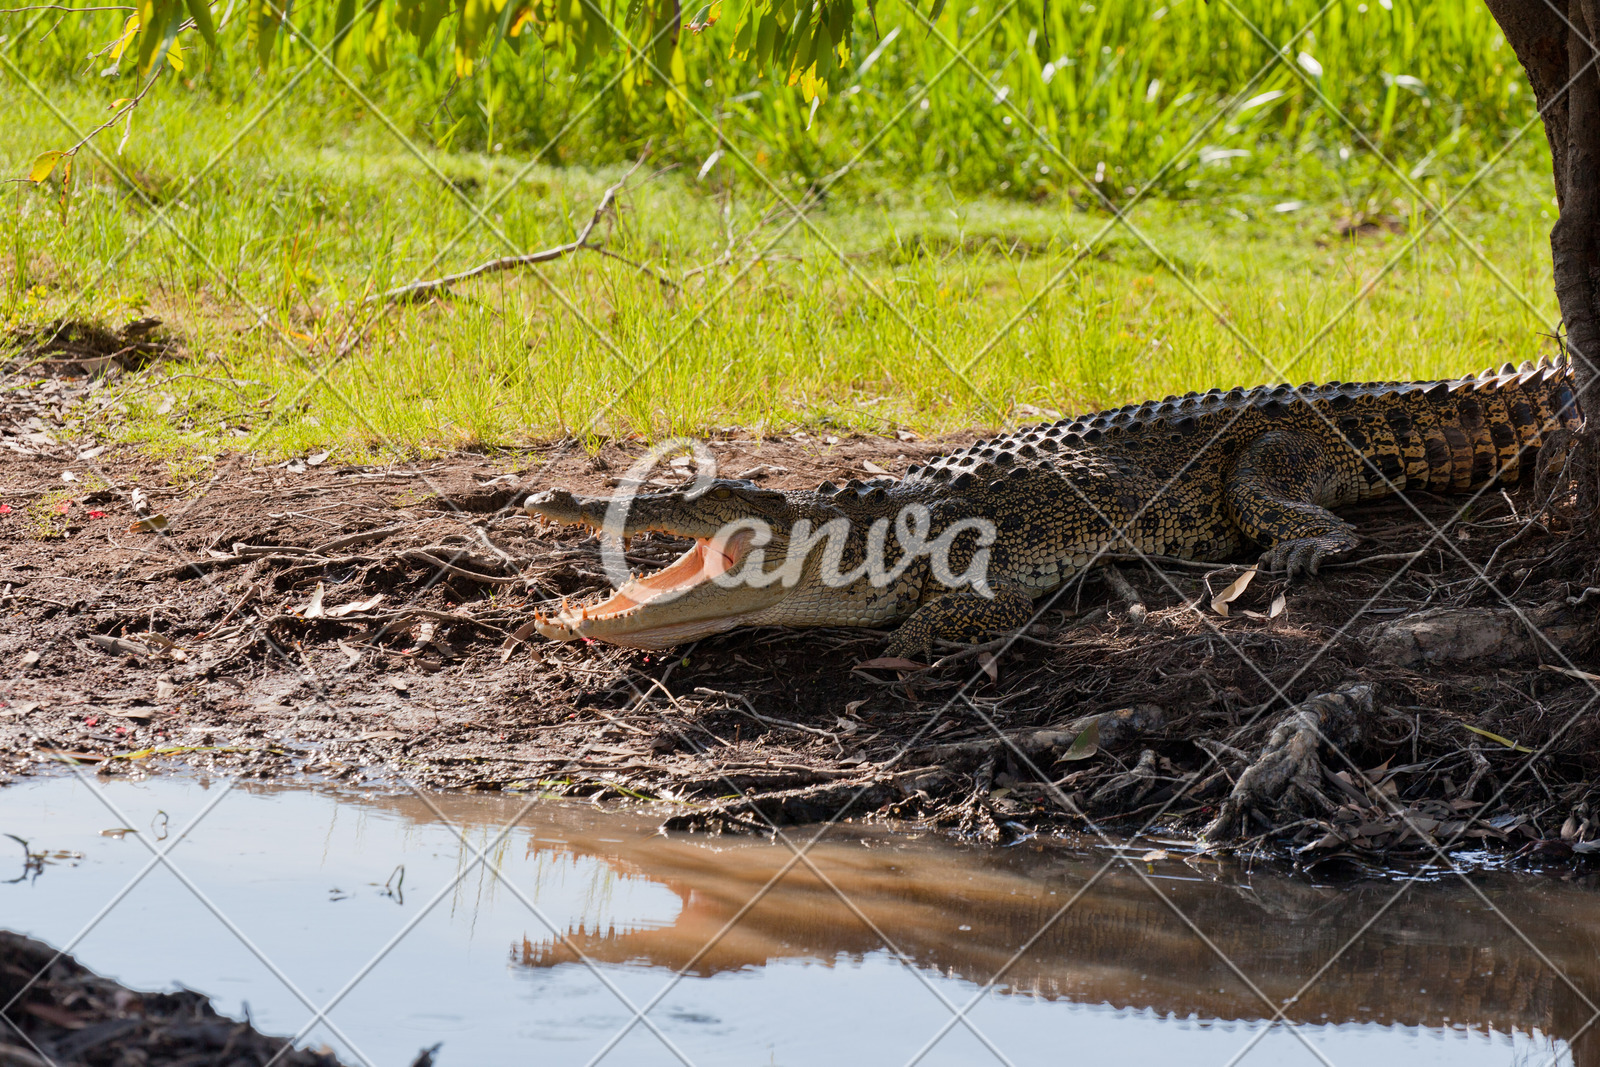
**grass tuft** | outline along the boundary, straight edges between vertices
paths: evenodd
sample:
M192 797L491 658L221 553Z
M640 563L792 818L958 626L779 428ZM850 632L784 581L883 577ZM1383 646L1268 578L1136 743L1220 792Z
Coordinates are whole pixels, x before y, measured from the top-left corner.
M356 75L416 151L287 37L279 65L260 77L229 47L187 82L165 85L141 105L122 148L118 129L81 155L64 223L58 187L0 186L9 239L0 250L0 330L66 317L111 323L154 314L184 339L183 358L120 379L113 402L78 412L84 431L140 444L192 479L222 453L247 448L277 459L331 448L347 459L533 447L549 439L811 429L930 432L1009 425L1219 384L1448 377L1551 350L1549 162L1539 129L1515 141L1494 169L1477 172L1532 115L1518 68L1482 6L1415 0L1331 7L1280 63L1224 1L1136 3L1020 6L976 44L975 59L1021 107L1014 113L972 71L953 69L877 141L879 127L949 61L942 43L890 12L855 54L883 51L811 117L792 92L722 60L726 45L702 41L699 102L719 117L733 150L708 165L716 134L607 93L541 157L544 141L588 102L606 63L579 77L537 68L535 50L500 54L481 78L452 87L419 62ZM65 19L51 37L4 40L32 80L0 75L0 168L12 173L101 119L115 79L75 73L115 20ZM672 290L625 262L591 253L458 285L449 299L378 311L367 296L508 254L567 243L646 136L656 150L600 233L607 250L675 280ZM1261 0L1242 9L1278 41L1318 10L1298 0ZM988 16L948 11L939 27L959 40ZM1117 225L1097 197L1127 205L1147 180L1152 188ZM1316 67L1313 84L1369 137L1358 138L1300 77ZM1431 228L1428 204L1455 199L1450 225ZM869 142L863 159L838 182L827 178ZM1047 131L1060 156L1027 132L1028 121ZM800 225L789 206L815 193Z

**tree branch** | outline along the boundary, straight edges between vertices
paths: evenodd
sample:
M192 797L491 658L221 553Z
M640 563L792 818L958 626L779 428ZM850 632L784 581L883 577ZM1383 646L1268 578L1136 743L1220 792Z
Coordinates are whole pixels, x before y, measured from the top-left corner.
M678 288L677 283L649 266L634 262L591 242L594 231L602 219L614 210L616 197L649 155L647 150L618 181L606 189L588 220L573 241L536 252L494 259L464 271L434 279L416 282L368 297L366 303L410 302L430 296L463 281L489 274L549 262L586 249L624 262L649 275L665 287Z

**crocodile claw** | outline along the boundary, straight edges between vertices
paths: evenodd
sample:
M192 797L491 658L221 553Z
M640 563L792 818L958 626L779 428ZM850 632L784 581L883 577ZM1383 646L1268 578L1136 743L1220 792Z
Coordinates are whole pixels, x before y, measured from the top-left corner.
M1316 576L1322 563L1329 559L1352 551L1357 545L1357 539L1351 534L1341 532L1322 536L1288 539L1277 543L1263 553L1258 562L1259 570L1272 572L1285 571L1288 579Z

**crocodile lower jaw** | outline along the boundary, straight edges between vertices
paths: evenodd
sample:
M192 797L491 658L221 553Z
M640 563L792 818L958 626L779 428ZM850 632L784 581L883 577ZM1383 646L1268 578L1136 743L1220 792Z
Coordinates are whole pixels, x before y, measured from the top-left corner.
M613 630L602 624L597 626L587 619L575 625L564 615L535 621L536 631L551 641L562 642L577 640L598 641L618 646L653 650L670 648L747 624L747 616L742 615L664 624L646 628Z
M648 575L634 578L599 603L574 606L563 603L561 610L553 615L535 614L534 629L551 641L595 640L621 646L654 649L670 647L742 625L769 605L760 602L743 611L737 604L690 606L683 601L687 595L714 584L717 578L737 565L749 538L738 538L720 550L709 538L697 538L694 545L669 566ZM717 590L730 601L740 596L741 586Z

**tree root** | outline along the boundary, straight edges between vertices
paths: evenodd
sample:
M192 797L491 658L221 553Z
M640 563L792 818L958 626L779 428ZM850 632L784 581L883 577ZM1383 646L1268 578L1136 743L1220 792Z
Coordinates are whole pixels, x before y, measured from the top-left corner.
M1360 637L1369 654L1376 662L1408 667L1453 663L1508 663L1541 658L1541 653L1571 645L1583 636L1584 627L1559 603L1519 613L1510 609L1432 608L1369 628Z
M1236 840L1250 835L1252 819L1264 829L1272 829L1288 821L1330 812L1337 806L1318 787L1324 776L1320 756L1324 743L1343 748L1361 739L1363 724L1375 712L1371 685L1348 683L1335 692L1314 695L1290 710L1274 729L1261 755L1243 772L1214 820L1203 831L1202 838L1213 843Z
M716 803L669 817L661 826L666 831L716 830L767 833L773 825L826 822L851 815L859 816L903 797L904 792L891 781L863 781L857 780L828 783Z
M1102 569L1102 574L1108 588L1125 606L1129 624L1135 626L1143 625L1148 615L1148 610L1139 594L1115 564L1106 564Z
M949 766L963 766L1013 750L1043 766L1056 762L1070 749L1084 731L1093 726L1096 731L1096 749L1114 749L1138 737L1160 731L1168 719L1163 708L1151 704L1141 705L1080 717L1066 724L1064 728L1010 732L1003 737L989 737L971 741L933 745L912 750L907 759Z
M1134 768L1113 778L1095 792L1089 799L1086 806L1091 813L1100 814L1125 812L1137 807L1159 784L1158 759L1156 751L1147 748L1142 751Z

